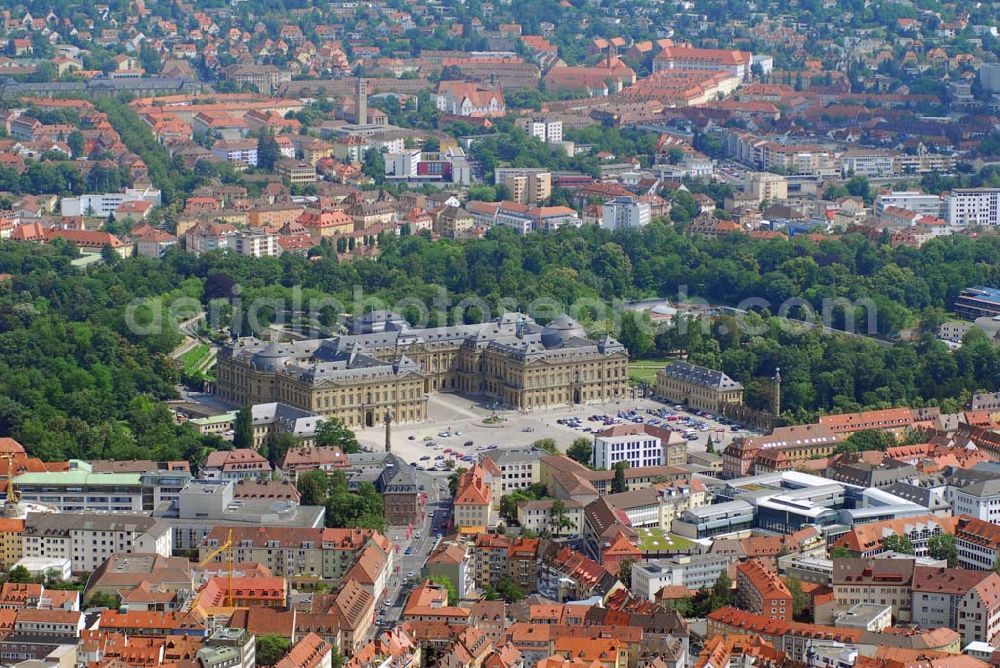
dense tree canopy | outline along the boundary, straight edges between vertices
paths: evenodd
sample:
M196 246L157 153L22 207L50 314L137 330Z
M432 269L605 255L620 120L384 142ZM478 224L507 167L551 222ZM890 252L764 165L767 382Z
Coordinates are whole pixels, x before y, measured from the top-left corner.
M567 309L585 299L592 306L573 313L592 333L613 332L636 354L660 356L682 351L693 361L720 368L747 386L747 403L760 408L770 404L770 376L782 368L782 408L790 420L809 419L818 413L897 405L938 405L954 410L975 390L1000 390L1000 351L975 330L954 353L930 335L965 285L1000 285L1000 238L936 238L918 249L877 246L857 235L822 242L751 239L737 235L714 242L685 237L666 224L654 223L640 231L611 233L592 226L524 236L494 228L483 239L433 241L422 235L380 239L381 257L338 263L335 248L321 247L315 257L248 258L211 252L200 257L173 251L163 259L130 258L80 274L70 263L77 250L62 242L44 246L0 242L0 272L14 275L0 290L0 432L17 438L35 454L46 457L185 458L199 460L204 448L219 444L173 422L160 400L173 397L180 373L168 354L182 340L176 322L163 305L184 297L196 305L224 301L238 283L244 302L258 298L291 299L293 286L301 286L303 299L335 298L346 311L354 308L354 288L390 307L405 298L431 303L441 286L456 303L469 296L483 300L476 309L430 311L427 325L474 321L545 298ZM727 316L650 334L627 310L621 328L601 308L615 300L659 296L675 300L682 294L732 306L751 296L770 302L738 323ZM826 299L848 299L858 308L832 308L831 325L844 328L850 314L863 332L871 310L874 334L893 343L877 343L870 338L829 335L818 329L794 331L773 314L791 297L800 300L786 315L804 318L804 304L821 313ZM141 323L158 320L161 326L145 334L128 325L129 312ZM341 310L328 306L318 317L329 326ZM909 329L919 334L909 342L894 342L899 332ZM264 308L263 320L270 323L281 313Z

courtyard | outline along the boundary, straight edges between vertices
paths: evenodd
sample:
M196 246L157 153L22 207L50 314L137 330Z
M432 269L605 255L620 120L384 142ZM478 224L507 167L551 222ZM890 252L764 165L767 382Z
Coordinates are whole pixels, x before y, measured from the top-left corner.
M583 430L588 428L598 431L604 428L602 424L586 420L589 415L616 415L619 411L632 409L647 418L646 409L663 409L667 405L655 400L638 398L591 404L569 405L525 412L498 410L458 394L436 393L428 397L428 420L422 423L392 425L392 451L406 461L425 468L466 455L475 455L483 448L494 445L498 448L511 448L527 446L540 439L552 438L563 453L575 439L581 437L592 439L592 432ZM702 420L708 424L707 430L697 432L697 439L688 441L688 452L704 452L712 435L719 439L714 446L717 453L736 437L748 435L746 430L734 432L731 427L723 427L713 420ZM365 449L382 450L385 442L384 426L357 429L358 440ZM576 429L556 421L577 416L583 423ZM669 408L681 417L691 414ZM495 424L488 424L493 416L498 420ZM468 462L457 462L461 466L469 466Z

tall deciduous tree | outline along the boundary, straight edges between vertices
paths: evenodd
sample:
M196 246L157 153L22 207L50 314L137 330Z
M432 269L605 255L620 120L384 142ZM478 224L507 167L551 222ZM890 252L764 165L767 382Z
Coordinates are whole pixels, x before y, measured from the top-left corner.
M614 475L611 488L612 493L621 493L627 491L627 484L625 475L625 471L628 467L628 463L625 461L619 461L614 466Z
M360 446L354 432L343 424L338 418L331 417L324 420L316 431L315 440L318 445L337 447L346 454L356 453L360 451Z
M254 440L252 414L252 409L249 405L241 408L237 413L234 425L233 445L237 448L252 448L254 444Z
M257 142L257 167L264 170L273 171L281 157L280 148L275 138L270 133L262 131Z

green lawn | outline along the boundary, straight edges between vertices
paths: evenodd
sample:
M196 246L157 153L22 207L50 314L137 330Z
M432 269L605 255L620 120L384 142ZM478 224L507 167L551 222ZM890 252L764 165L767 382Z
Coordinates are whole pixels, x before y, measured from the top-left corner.
M644 360L637 360L629 362L629 379L636 383L640 382L655 383L656 377L656 372L664 367L670 360L664 359L648 359Z
M641 551L652 551L685 550L692 548L696 543L686 538L665 532L658 528L650 527L648 528L639 528L635 529L638 535L638 546Z
M210 355L210 348L207 344L199 343L178 357L183 366L185 373L190 374L194 374L206 362Z

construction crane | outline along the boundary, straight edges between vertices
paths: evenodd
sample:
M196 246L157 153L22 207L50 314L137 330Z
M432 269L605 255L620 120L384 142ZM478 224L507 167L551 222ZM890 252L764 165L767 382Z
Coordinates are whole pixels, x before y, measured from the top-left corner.
M9 507L18 503L20 499L19 493L15 489L13 480L14 474L14 463L15 455L10 453L0 455L0 458L5 459L7 463L7 472L6 476L7 480L6 498L6 502Z
M203 568L221 553L226 552L227 556L226 562L228 574L227 574L226 597L226 607L233 608L233 588L232 584L234 565L234 558L232 528L227 531L227 538L223 543L209 553L199 564L198 568Z

